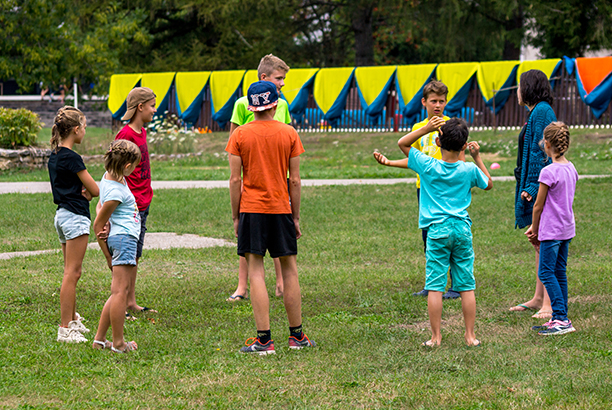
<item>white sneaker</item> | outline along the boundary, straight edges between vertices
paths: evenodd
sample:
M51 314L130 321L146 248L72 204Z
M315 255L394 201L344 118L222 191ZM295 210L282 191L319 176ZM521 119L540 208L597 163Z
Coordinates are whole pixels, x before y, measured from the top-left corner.
M86 333L90 332L90 330L84 326L80 320L74 320L70 322L69 321L68 328L71 329L76 330L81 333Z
M57 341L59 342L76 343L87 342L87 340L80 332L75 329L59 327L58 330L58 334Z

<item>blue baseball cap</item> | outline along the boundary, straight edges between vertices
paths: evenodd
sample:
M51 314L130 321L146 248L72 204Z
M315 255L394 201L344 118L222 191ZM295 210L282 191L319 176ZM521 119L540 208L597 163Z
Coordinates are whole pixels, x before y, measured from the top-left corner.
M251 111L263 111L272 108L278 104L278 94L276 86L272 82L266 81L259 81L250 85L247 93L249 104L248 109Z

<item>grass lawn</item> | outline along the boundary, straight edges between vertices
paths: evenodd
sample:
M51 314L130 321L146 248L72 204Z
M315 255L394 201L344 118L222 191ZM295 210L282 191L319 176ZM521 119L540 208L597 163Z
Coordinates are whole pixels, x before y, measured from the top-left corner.
M386 154L390 159L401 159L403 155L397 147L397 140L403 135L396 133L302 133L301 137L306 151L301 157L301 177L311 179L356 178L392 178L411 177L415 174L409 170L378 166L371 154L375 148ZM196 152L202 152L199 156L164 161L152 160L152 177L157 180L224 180L229 178L229 167L225 150L228 134L224 133L200 134L193 145ZM612 129L577 129L571 130L572 142L568 156L574 163L580 174L612 174ZM481 142L484 163L488 165L497 161L502 167L491 171L492 176L511 176L516 165L517 139L519 131L473 131L469 138ZM82 155L104 154L114 137L109 129L88 127L84 143L74 149ZM48 174L46 169L32 172L16 171L10 172L0 171L0 182L17 181L48 181ZM90 172L96 180L100 179L104 171L100 163L85 162ZM41 130L39 140L43 146L48 143L50 132L49 128Z
M61 253L0 261L0 409L72 409L321 408L363 409L378 408L425 409L608 409L612 400L612 329L604 323L612 322L611 303L612 240L610 204L612 197L612 178L579 181L575 205L577 236L571 245L568 270L570 301L569 312L577 332L563 336L544 338L529 329L540 322L526 313L510 313L508 307L531 298L535 282L534 253L521 231L513 230L513 183L496 183L492 192L474 191L471 209L476 256L477 300L476 333L483 343L478 349L464 346L460 301L444 301L442 348L424 349L419 344L429 337L426 299L410 296L424 284L424 262L414 186L403 184L388 186L336 186L304 188L298 262L302 289L305 332L320 345L309 351L288 351L286 338L289 330L281 301L271 298L272 333L278 354L257 358L236 353L246 338L256 334L249 302L226 303L225 298L234 290L237 280L237 258L234 248L184 249L146 251L141 263L136 292L140 303L160 310L126 324L126 338L137 341L140 350L124 355L92 350L89 344L67 345L55 342L59 317L59 289L62 277ZM194 190L157 190L148 224L151 232L178 232L233 239L228 189ZM59 248L52 224L54 208L49 194L0 194L0 252ZM101 308L110 292L110 275L100 252L88 251L77 293L77 311L90 320L85 323L95 332ZM271 261L267 258L268 288L273 295L274 278ZM378 137L395 141L396 135L370 136L381 150Z

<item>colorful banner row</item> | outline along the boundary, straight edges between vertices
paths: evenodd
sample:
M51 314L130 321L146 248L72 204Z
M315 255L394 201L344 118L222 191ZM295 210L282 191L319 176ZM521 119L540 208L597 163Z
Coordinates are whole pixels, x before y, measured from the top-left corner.
M431 79L435 78L445 83L449 90L445 114L451 116L458 115L465 106L474 77L487 105L497 113L505 104L523 72L532 69L542 70L550 79L553 84L561 64L562 59L544 59L524 62L513 61L430 64L419 65L309 69L293 69L288 72L281 96L287 100L292 117L301 123L311 93L324 119L332 123L342 116L353 79L356 85L364 114L374 120L380 116L386 104L390 88L394 84L397 91L400 113L409 122L418 116L422 108L421 101L423 88ZM130 74L113 75L111 79L108 106L115 119L120 119L126 109L126 96L134 86L150 87L156 94L158 111L164 112L168 106L171 88L174 83L177 110L181 119L188 123L197 123L206 92L210 92L212 118L222 127L230 120L234 103L239 96L240 86L245 96L249 86L258 79L256 70L235 70L231 71ZM565 57L567 70L571 75L575 71L581 97L592 109L597 119L605 111L612 97L612 57L570 59Z

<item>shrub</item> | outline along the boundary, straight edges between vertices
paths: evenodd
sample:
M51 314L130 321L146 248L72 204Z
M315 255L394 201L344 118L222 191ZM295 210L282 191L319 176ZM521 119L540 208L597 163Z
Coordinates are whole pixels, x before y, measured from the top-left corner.
M176 114L167 114L164 119L157 117L150 123L147 138L150 153L163 154L172 154L193 152L196 133L190 130L186 130L182 122Z
M41 126L38 115L24 108L18 109L0 108L0 147L4 148L13 149L20 146L30 146L36 144L37 133L41 130Z

